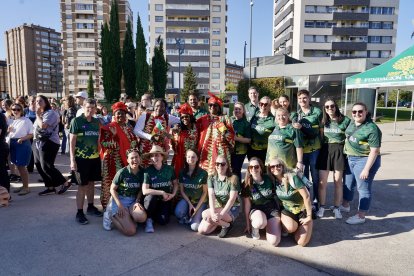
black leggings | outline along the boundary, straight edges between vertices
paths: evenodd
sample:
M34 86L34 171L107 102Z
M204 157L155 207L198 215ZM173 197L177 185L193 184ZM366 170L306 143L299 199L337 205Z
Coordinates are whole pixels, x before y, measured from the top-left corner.
M155 220L158 224L162 225L169 224L171 205L171 201L164 201L162 200L162 196L152 195L146 195L144 199L144 207L147 213L148 218Z
M52 142L48 140L48 141L44 142L43 146L40 148L37 147L38 142L35 140L32 145L32 148L34 156L34 160L37 170L41 176L45 184L45 187L50 188L57 187L63 184L68 180L64 177L60 171L56 169L54 165L55 161L60 145Z
M0 141L0 186L2 186L7 189L8 192L10 192L10 181L6 166L6 165L8 161L9 150L9 146L5 143L1 143Z

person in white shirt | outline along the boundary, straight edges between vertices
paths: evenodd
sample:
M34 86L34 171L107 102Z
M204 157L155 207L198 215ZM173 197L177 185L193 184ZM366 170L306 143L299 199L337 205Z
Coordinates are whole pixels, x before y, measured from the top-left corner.
M88 96L87 92L83 91L81 91L77 93L75 97L76 99L76 105L80 108L77 110L76 117L82 116L81 115L84 113L83 104L86 98L87 100Z

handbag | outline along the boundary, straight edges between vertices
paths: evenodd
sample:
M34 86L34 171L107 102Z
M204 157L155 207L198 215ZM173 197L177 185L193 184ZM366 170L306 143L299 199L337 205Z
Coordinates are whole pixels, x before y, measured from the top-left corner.
M49 140L53 133L55 131L59 124L57 124L50 133L49 131L48 133L47 129L43 129L38 126L36 128L35 135L35 139L40 141L45 142Z

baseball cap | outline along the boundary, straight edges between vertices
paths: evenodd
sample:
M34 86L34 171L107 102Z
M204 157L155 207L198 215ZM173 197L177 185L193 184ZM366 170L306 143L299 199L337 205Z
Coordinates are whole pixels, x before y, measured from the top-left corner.
M81 91L77 93L75 97L81 97L85 99L89 98L88 97L88 95L85 91Z

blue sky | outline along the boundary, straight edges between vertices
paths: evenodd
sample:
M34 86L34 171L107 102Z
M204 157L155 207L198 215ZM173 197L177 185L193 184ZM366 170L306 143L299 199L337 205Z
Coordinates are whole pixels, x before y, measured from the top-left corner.
M53 28L60 32L61 26L60 21L59 0L2 0L0 6L1 13L0 20L0 30L2 34L2 40L0 44L0 59L5 59L6 55L4 33L7 30L25 23L32 23L43 26ZM249 43L249 24L250 0L228 0L228 52L227 57L230 62L237 61L238 65L243 63L243 56L244 42ZM272 18L273 0L254 0L253 15L253 31L252 56L258 56L271 55L272 35ZM400 12L398 25L397 42L397 54L414 44L414 38L411 40L411 34L414 30L412 21L414 17L412 11L414 11L414 1L410 0L400 0ZM147 40L148 26L148 0L130 0L131 7L134 13L135 27L137 15L139 12L143 25ZM247 56L250 51L247 45Z

